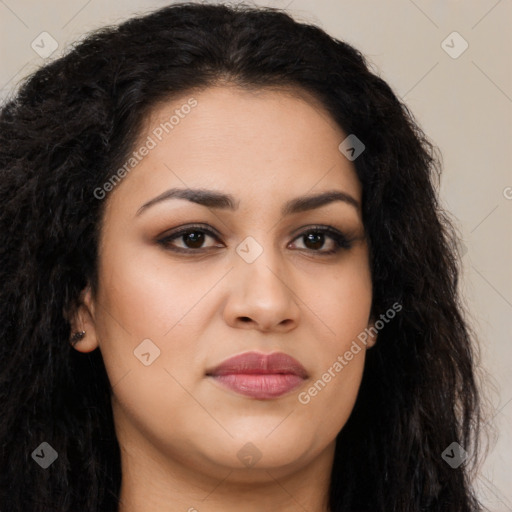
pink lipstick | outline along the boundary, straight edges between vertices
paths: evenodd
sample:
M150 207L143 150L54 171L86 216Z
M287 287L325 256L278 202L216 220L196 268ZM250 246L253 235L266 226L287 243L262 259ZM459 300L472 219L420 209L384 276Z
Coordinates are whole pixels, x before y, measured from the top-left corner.
M264 354L256 352L248 352L229 358L216 367L207 371L206 375L212 378L221 385L243 395L258 399L271 399L284 395L302 384L308 376L304 367L294 358L284 353L280 352L269 354Z

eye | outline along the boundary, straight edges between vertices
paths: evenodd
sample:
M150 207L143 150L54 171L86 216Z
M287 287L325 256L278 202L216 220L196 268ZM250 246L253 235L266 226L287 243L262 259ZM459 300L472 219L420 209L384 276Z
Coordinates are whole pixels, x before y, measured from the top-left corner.
M303 232L294 240L302 240L306 250L318 253L322 255L331 255L337 253L342 249L350 249L352 246L352 242L342 233L332 228L325 226L315 226ZM320 250L326 245L326 239L331 241L329 242L330 249L324 250Z
M176 252L184 252L188 253L193 252L199 252L204 249L203 244L208 237L219 241L219 237L212 231L201 225L200 225L182 227L157 241L165 247ZM182 246L176 246L174 241L181 242ZM221 247L220 244L214 247Z
M167 249L175 252L188 253L199 253L214 248L220 248L224 246L220 240L220 236L210 229L202 225L189 225L177 229L164 237L159 239L158 243ZM347 238L343 233L333 228L326 226L313 226L299 235L294 240L302 240L304 247L298 247L298 249L323 255L330 255L338 253L342 249L349 250L352 246L352 241ZM205 247L204 245L208 238L218 241L218 244ZM329 249L323 249L326 244L327 241Z

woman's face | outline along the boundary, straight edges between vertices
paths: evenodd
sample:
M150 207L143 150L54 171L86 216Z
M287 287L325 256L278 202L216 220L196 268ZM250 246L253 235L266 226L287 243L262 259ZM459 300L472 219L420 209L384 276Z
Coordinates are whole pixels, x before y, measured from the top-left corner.
M132 159L104 189L114 188L107 197L99 251L99 288L96 298L87 291L77 326L88 333L76 348L87 353L99 345L111 383L115 425L122 448L133 457L149 457L169 466L206 473L226 469L240 469L240 478L265 468L284 474L321 457L332 458L335 438L351 414L362 376L366 349L376 340L369 338L366 346L356 338L369 326L372 286L361 212L361 188L353 164L337 148L348 134L343 133L322 107L309 97L305 99L275 91L248 92L234 87L215 87L157 107L146 125ZM247 362L214 375L213 370L228 358L254 351L257 370ZM282 358L267 368L258 356L279 352L289 355L302 365L304 373ZM327 199L307 200L329 192L340 194ZM175 234L186 226L188 233Z

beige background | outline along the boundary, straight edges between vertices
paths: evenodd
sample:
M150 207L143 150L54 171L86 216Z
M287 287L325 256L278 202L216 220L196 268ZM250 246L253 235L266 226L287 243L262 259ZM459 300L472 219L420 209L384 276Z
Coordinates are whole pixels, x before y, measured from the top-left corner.
M426 132L442 152L444 163L441 197L444 204L454 217L467 247L461 286L482 345L482 366L492 374L496 389L490 395L492 424L496 425L497 437L477 480L479 494L492 512L512 511L512 246L512 0L506 0L296 0L256 1L257 5L284 7L299 19L316 23L334 36L353 44L369 58L374 68L408 104ZM15 89L19 80L45 62L30 46L44 30L58 42L59 47L49 58L57 57L68 45L86 32L102 25L116 23L137 12L142 12L172 3L168 1L131 0L50 0L43 2L32 0L0 0L0 97L4 98ZM461 51L466 40L468 48L455 59L443 49L442 42L447 38L450 53ZM456 30L463 39L450 35Z

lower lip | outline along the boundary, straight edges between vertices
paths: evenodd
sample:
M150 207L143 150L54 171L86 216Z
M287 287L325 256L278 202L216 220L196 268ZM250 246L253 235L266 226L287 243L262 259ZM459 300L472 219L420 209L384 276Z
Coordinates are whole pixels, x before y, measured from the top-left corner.
M294 374L230 374L226 375L211 376L218 382L224 386L234 391L243 395L258 399L270 399L278 397L287 393L294 389L304 382L303 378Z

